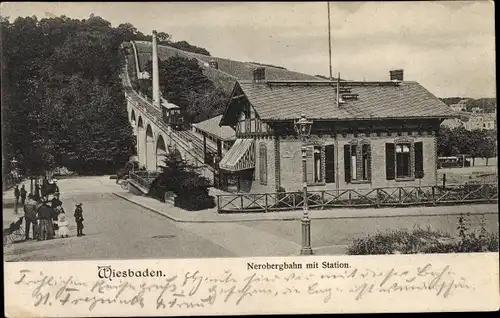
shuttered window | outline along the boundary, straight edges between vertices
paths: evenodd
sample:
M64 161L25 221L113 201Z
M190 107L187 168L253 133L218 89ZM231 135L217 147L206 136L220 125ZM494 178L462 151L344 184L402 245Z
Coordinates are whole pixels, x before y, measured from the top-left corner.
M349 145L344 145L344 166L345 182L350 184L351 180L351 146Z
M423 178L424 174L423 155L423 142L417 142L414 144L415 150L415 178L419 179Z
M325 182L328 183L334 183L335 181L335 165L334 146L332 145L327 145L329 146L325 146Z
M396 145L395 149L396 153L396 174L397 178L406 178L411 177L411 154L410 150L412 145L408 143L401 143Z
M264 143L260 143L259 148L259 168L260 180L260 184L265 185L267 185L267 151L266 144Z
M348 145L344 145L344 159L345 179L346 183L355 182L363 182L371 180L371 149L370 144L365 141L358 141L354 140Z
M361 155L362 159L361 174L363 180L371 180L371 152L370 145L368 144L363 144L362 147L362 151Z
M386 168L386 179L389 180L394 180L395 178L395 144L393 143L386 143L386 147L385 151L386 155L385 154Z

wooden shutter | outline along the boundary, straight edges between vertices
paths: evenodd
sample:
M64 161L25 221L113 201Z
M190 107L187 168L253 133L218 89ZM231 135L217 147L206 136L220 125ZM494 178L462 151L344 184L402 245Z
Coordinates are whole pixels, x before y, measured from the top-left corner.
M370 181L371 181L371 145L369 144L365 144L363 145L364 149L363 150L365 151L367 158L367 180Z
M349 145L344 145L344 159L345 181L346 183L350 183L351 181L351 157L350 150L351 146Z
M314 181L314 147L308 147L306 153L306 159L307 157L306 163L307 183L313 183Z
M416 142L414 143L415 155L415 178L419 179L423 178L424 173L423 160L423 142Z
M386 179L389 180L394 180L395 178L395 144L393 143L386 143L386 148L385 150L386 154L385 158L386 162Z
M334 145L328 145L326 146L325 147L325 182L327 183L331 183L335 182L335 170L334 163L335 165L334 156Z

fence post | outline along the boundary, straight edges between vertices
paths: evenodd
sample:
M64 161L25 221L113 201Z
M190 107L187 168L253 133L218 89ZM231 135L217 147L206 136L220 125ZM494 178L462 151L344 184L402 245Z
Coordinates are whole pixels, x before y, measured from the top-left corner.
M240 194L239 193L240 197L240 202L241 204L240 209L243 210L243 196Z
M444 172L442 181L443 187L444 189L446 185L446 172L445 174Z
M376 189L376 193L377 199L376 197L377 207L380 207L381 200L380 199L380 189L378 188Z
M399 204L402 204L402 188L400 187L398 188L399 192L398 190L399 194Z
M435 194L435 190L436 186L432 186L432 202L434 206L436 203Z
M324 198L325 190L322 190L321 193L321 209L324 209L324 205L325 201Z
M220 201L220 195L217 195L217 212L219 213L221 212Z

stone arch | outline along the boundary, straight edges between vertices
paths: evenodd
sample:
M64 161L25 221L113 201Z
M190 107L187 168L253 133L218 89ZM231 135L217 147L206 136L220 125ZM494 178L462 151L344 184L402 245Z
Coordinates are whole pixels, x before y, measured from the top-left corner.
M131 112L130 119L133 126L135 127L136 117L134 109L132 107Z
M158 136L156 144L156 160L157 170L161 172L161 170L160 166L164 165L164 161L165 157L164 157L167 153L167 146L163 137L162 134L158 134Z
M144 122L142 118L143 117L139 115L137 125L137 152L139 164L140 169L141 168L146 167L146 139L145 135Z
M156 166L156 156L155 141L153 131L151 124L147 123L146 128L145 134L146 152L146 169L149 171L156 171L157 167Z

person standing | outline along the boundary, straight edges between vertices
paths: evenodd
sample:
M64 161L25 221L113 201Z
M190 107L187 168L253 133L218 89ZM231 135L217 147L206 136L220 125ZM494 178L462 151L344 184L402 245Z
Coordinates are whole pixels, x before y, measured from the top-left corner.
M29 240L29 234L31 225L32 225L33 231L33 239L37 239L37 227L38 227L36 215L37 211L37 205L33 198L32 194L28 194L28 198L23 207L24 211L25 221L25 240Z
M21 189L20 192L21 201L24 206L26 200L27 192L25 188L25 185L23 184Z
M83 216L83 212L82 203L81 203L77 205L76 206L74 216L75 217L75 221L77 225L77 236L85 236L82 231L84 227L83 223L84 219Z
M18 185L16 185L14 190L15 200L14 209L14 211L17 215L18 210L18 206L20 194L20 191Z
M38 209L39 227L39 235L38 240L45 240L52 239L54 236L53 222L52 218L53 214L53 210L48 201L45 200L42 204Z

